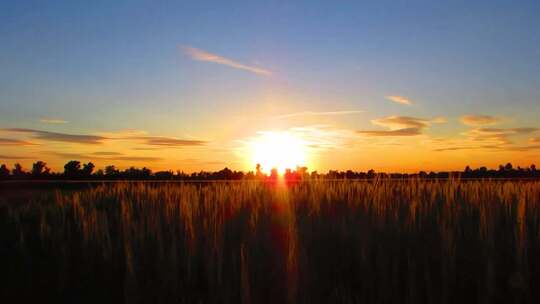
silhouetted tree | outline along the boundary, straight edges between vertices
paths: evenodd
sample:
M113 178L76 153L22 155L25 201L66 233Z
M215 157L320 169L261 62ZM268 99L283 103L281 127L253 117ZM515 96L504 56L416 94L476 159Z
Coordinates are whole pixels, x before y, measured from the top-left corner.
M50 172L50 168L48 168L46 163L42 161L38 161L33 164L31 173L33 177L43 177L44 175L48 175Z
M174 175L175 174L171 171L157 171L159 172L155 172L154 176L158 179L173 179Z
M80 176L81 174L81 163L78 161L73 160L71 161L70 161L64 165L64 175L69 178L75 178Z
M10 171L5 164L2 164L0 167L0 179L5 179L9 178L10 172Z
M82 175L86 177L90 177L95 167L95 165L91 162L87 162L89 163L84 164L82 170Z
M119 173L119 171L114 165L110 165L105 167L105 176L110 177L117 177Z
M105 174L104 175L104 170L102 169L98 169L95 174L96 178L101 179L99 178L103 178Z
M256 165L256 178L260 178L259 179L263 177L265 175L262 173L262 169L260 164L258 162Z
M270 178L272 180L277 180L278 176L278 172L277 168L273 168L271 169Z
M24 170L21 164L17 163L14 165L14 169L12 171L12 175L17 178L21 178L26 176L27 174Z

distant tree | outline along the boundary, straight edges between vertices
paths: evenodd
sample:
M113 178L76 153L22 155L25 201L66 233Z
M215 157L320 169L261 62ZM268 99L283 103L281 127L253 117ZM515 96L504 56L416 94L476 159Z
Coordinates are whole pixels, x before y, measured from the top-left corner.
M27 174L24 170L21 164L17 163L14 165L14 169L12 171L12 175L17 178L20 178L26 176Z
M301 167L297 167L296 171L300 178L304 179L308 179L310 175L309 176L308 167L304 166Z
M97 178L103 178L104 176L104 170L102 169L98 169L100 170L97 170L95 174Z
M504 167L504 170L507 171L512 171L513 169L513 167L511 163L507 163Z
M0 179L7 179L9 177L10 171L5 164L2 164L0 167Z
M50 173L50 168L48 168L46 163L42 161L38 161L33 164L31 173L33 177L41 177Z
M533 172L536 172L537 170L535 164L533 164L530 166L530 170Z
M87 162L89 163L84 164L82 170L82 175L86 177L90 177L95 167L95 165L91 162Z
M262 173L262 169L260 164L258 162L256 165L256 177L258 178L262 178L264 174Z
M277 168L272 168L270 174L270 179L275 180L277 180L278 176L278 172Z
M149 178L152 174L152 170L148 168L144 167L141 170L141 177L144 178Z
M74 160L70 161L64 165L64 174L66 177L73 178L79 177L81 174L81 163L78 161L77 161Z
M174 175L175 174L171 171L159 171L155 173L155 177L158 179L163 179L167 180L169 179L173 179Z
M374 178L375 176L375 171L372 169L370 169L367 173L367 178L370 179Z
M118 175L119 173L119 171L114 165L110 165L105 167L105 176L110 177L114 177Z

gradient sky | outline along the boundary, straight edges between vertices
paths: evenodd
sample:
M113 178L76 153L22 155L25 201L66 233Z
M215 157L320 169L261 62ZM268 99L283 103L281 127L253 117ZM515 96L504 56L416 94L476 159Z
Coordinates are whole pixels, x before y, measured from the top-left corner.
M246 170L254 168L249 152L250 143L270 132L283 132L301 139L307 146L306 166L319 170L338 169L402 171L463 169L465 165L493 167L509 161L525 167L540 159L540 30L539 1L405 1L192 1L1 1L0 8L0 161L11 166L17 161L28 167L39 158L58 171L67 160L93 161L100 167L110 164L190 171L230 168Z

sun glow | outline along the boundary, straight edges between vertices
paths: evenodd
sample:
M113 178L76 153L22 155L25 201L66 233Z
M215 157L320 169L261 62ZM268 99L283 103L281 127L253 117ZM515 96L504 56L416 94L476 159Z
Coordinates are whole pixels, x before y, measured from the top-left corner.
M286 169L296 169L297 166L306 166L306 153L305 142L300 138L288 132L265 132L262 133L250 143L252 161L253 165L260 164L262 172L269 173L273 168L277 169L279 174L283 174Z

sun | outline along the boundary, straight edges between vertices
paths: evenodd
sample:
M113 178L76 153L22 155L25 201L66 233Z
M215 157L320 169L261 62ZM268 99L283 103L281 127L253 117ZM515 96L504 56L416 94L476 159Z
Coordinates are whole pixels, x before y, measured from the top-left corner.
M286 169L294 169L298 166L306 166L306 153L305 142L300 138L289 132L281 132L275 131L273 132L268 132L260 133L260 136L252 140L250 144L251 152L251 160L253 165L260 163L262 172L268 173L274 168L276 168L279 174L283 174Z

